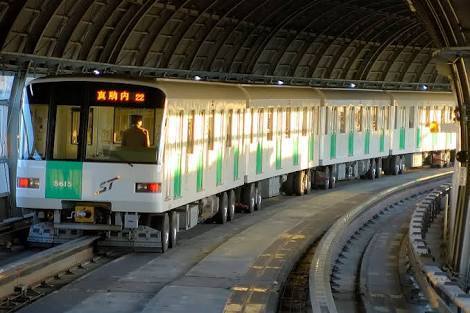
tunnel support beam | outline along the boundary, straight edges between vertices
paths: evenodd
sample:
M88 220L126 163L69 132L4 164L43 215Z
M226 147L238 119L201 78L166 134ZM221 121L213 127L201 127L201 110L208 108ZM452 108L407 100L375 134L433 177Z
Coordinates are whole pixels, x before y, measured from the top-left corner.
M11 217L21 215L21 212L16 207L16 171L18 155L19 141L19 130L21 111L22 93L25 85L28 65L26 65L16 72L13 83L9 100L9 106L7 128L7 144L8 162L10 183L9 208L8 217Z

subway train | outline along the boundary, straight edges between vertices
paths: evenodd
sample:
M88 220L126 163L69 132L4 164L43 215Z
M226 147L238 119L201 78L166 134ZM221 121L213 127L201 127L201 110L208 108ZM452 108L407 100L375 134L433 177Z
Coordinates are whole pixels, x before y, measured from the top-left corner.
M263 199L283 193L290 195L302 195L314 188L334 188L337 181L360 178L377 179L383 174L399 175L409 167L418 167L427 161L435 166L448 166L456 146L456 135L452 130L455 99L451 93L418 92L398 92L346 89L327 89L307 87L251 85L157 79L135 79L109 76L58 76L35 79L26 86L23 99L19 157L17 169L17 206L33 210L35 218L27 239L32 243L51 244L63 242L86 234L97 233L103 236L103 244L163 250L176 246L177 232L191 228L204 221L224 223L233 219L236 210L250 212L261 209Z

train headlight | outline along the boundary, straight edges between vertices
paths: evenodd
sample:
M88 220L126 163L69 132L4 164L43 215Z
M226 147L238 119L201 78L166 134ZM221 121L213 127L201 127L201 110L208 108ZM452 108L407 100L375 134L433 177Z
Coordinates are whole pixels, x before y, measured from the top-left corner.
M17 187L19 188L38 189L39 189L39 178L34 178L18 177L17 180Z
M161 189L161 185L162 184L153 182L151 183L136 183L135 190L138 193L160 193Z

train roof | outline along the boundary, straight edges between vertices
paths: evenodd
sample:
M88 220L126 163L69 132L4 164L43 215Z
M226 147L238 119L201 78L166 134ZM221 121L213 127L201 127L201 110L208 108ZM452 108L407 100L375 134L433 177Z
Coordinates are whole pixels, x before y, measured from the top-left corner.
M318 88L319 92L323 95L325 105L358 105L381 106L386 106L391 104L392 100L391 96L382 91L374 90L367 90L345 89L332 89Z
M451 104L456 105L456 100L455 95L451 92L421 92L396 91L392 92L388 92L396 103L401 105L420 106L448 105Z

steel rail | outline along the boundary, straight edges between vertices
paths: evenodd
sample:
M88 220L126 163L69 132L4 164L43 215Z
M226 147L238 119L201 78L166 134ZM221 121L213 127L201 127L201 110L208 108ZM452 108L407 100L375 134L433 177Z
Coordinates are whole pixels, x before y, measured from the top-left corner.
M393 187L383 191L349 212L332 225L320 242L313 259L310 268L309 287L310 299L313 313L338 313L332 293L330 281L334 260L336 260L349 234L353 233L368 220L378 213L371 209L384 200L413 189L422 187L430 183L447 178L453 171L447 172L418 179L411 181L400 186Z
M23 289L40 283L46 279L92 259L94 255L94 244L100 237L83 237L78 239L59 245L35 254L27 258L11 263L0 269L0 298L4 298L14 293L18 288Z

